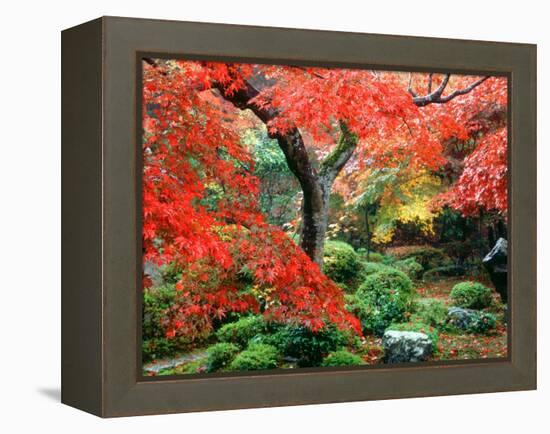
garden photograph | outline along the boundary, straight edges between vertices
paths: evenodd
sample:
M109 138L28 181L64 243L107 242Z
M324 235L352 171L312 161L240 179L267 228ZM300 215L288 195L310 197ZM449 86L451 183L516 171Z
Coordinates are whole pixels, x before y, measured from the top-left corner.
M144 57L140 60L141 132L140 136L142 248L141 347L142 375L147 377L293 369L343 369L503 358L508 357L508 92L508 77L469 75L451 71L425 72L374 69L240 63L179 58Z

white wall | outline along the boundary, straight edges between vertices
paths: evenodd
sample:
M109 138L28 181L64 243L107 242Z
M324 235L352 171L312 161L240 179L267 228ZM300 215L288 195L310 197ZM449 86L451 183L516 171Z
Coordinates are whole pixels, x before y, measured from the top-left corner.
M0 396L2 400L0 425L5 433L41 431L89 433L96 432L112 433L179 432L192 433L254 433L403 432L486 433L541 432L548 427L549 381L548 344L549 277L542 271L549 268L550 232L545 220L548 216L547 190L550 186L550 171L542 166L550 164L550 150L543 145L548 137L548 105L550 97L541 69L549 70L544 50L549 47L549 20L542 1L488 2L464 0L355 2L348 0L301 2L297 0L246 1L230 0L165 1L159 0L60 2L19 0L2 5L0 79L0 252L1 258L0 291ZM539 49L539 236L539 391L285 408L101 420L58 403L60 346L60 30L101 15L113 15L395 34L538 43Z

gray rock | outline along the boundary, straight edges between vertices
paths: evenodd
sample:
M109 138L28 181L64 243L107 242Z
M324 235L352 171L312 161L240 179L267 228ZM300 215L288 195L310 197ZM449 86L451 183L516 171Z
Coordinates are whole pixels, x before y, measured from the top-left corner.
M477 311L471 309L467 309L459 307L452 307L448 309L447 316L447 322L452 325L463 330L468 329L476 318L478 313Z
M159 267L155 264L149 261L145 261L143 265L143 270L144 274L150 278L152 282L153 286L159 286L163 284L163 281L162 274Z
M496 290L500 295L503 303L507 303L507 240L503 238L499 238L492 249L485 257L482 262L489 274L491 280Z
M433 352L432 341L426 334L418 332L404 331L398 331L388 330L383 334L382 343L385 353L385 359L386 363L394 363L415 362L426 361L432 356Z

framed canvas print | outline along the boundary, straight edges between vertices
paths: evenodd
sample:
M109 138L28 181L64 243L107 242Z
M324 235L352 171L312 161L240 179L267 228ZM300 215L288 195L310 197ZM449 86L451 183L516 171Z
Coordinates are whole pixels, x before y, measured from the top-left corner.
M62 402L103 417L529 389L536 388L536 125L536 46L529 45L105 17L62 32L62 316Z

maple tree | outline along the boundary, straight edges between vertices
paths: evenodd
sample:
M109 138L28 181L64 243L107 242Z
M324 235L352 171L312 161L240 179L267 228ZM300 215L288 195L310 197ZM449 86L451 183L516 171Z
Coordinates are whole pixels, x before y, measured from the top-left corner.
M213 322L230 312L259 311L276 320L295 321L317 331L329 322L361 332L357 319L345 311L342 290L320 272L328 221L329 198L334 187L350 178L349 173L370 174L377 170L406 168L407 173L437 173L448 164L450 143L475 141L474 150L463 158L464 168L459 178L438 200L467 214L480 207L506 212L506 129L501 114L506 105L506 81L500 78L422 74L383 72L354 69L334 69L145 59L143 74L143 236L144 260L159 264L176 263L182 275L175 288L182 294L167 316L168 335L204 336L212 330ZM250 147L243 145L242 132L258 122L266 126L269 138L276 141L302 192L298 246L280 228L269 224L259 205L261 189ZM253 280L257 294L252 294L242 282ZM409 202L401 211L400 219L412 214ZM258 291L264 303L258 303ZM145 276L144 286L151 284Z
M250 274L256 283L260 285L268 302L264 313L273 318L299 322L315 330L323 327L327 321L359 331L358 321L345 311L342 293L338 287L321 273L317 265L278 228L267 223L258 208L258 181L251 173L254 163L247 149L241 145L239 137L226 121L220 106L198 92L188 91L204 85L205 71L209 78L224 83L229 66L221 65L206 68L194 63L186 63L172 68L146 68L144 72L143 136L144 160L143 187L143 238L144 260L158 264L177 263L182 276L175 288L182 294L167 316L168 335L202 336L211 331L215 318L222 318L229 312L258 311L260 307L256 297L243 291L243 275ZM151 285L146 277L144 285Z

